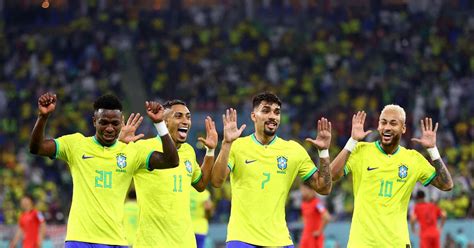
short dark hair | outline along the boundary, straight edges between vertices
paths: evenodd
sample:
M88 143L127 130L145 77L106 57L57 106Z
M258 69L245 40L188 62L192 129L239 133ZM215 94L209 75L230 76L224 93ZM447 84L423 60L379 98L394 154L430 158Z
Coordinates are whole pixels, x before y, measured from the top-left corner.
M275 103L279 105L281 108L281 101L278 97L278 96L273 93L269 92L264 92L254 96L253 101L253 108L255 108L259 106L262 101L265 101L269 103Z
M100 109L114 110L118 110L122 111L122 105L118 97L112 94L105 94L96 99L93 106L94 107L94 111L96 111Z
M418 191L417 191L416 195L416 199L424 199L425 197L425 192L420 190Z
M21 197L24 198L26 198L30 200L34 205L35 201L35 198L30 194L25 194Z
M187 106L185 102L182 100L177 99L173 99L173 100L166 101L163 105L163 106L165 109L169 109L173 106L176 105L180 105Z

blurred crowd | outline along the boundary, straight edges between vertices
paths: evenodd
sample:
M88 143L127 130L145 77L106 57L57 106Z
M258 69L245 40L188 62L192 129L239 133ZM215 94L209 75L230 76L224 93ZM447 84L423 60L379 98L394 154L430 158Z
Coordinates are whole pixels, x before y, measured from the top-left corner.
M100 94L111 91L123 98L123 69L131 63L137 63L140 70L135 87L144 87L148 98L181 98L188 102L193 113L203 113L218 116L228 107L235 107L244 114L250 111L251 96L264 90L276 92L284 103L279 136L303 141L307 137L315 135L315 120L325 115L333 124L333 141L330 153L334 158L350 136L352 114L359 110L368 112L367 129L376 129L379 111L387 104L395 103L404 107L407 113L407 130L401 145L423 151L409 140L420 135L419 120L428 115L440 124L437 136L439 149L454 178L455 186L452 192L441 192L430 186L426 190L430 199L437 202L453 218L474 218L474 99L471 95L474 91L474 18L469 1L455 1L428 9L416 5L388 7L371 5L367 8L330 5L334 1L296 1L245 1L246 4L223 2L206 6L193 6L181 9L137 10L118 5L104 11L93 4L78 14L68 9L53 11L48 15L32 12L28 25L7 25L15 19L14 11L0 24L0 116L0 203L0 223L11 224L16 222L19 197L26 192L33 193L38 199L38 208L44 212L48 222L63 223L70 203L72 182L66 164L29 155L27 146L30 132L36 118L36 101L40 93L51 90L58 94L58 106L47 127L47 135L51 137L78 131L92 135L92 102ZM351 218L353 204L351 179L343 179L324 200L331 213L338 219ZM222 189L210 189L217 209L213 222L227 223L230 206L230 187L227 183ZM289 198L286 215L289 221L299 221L300 196L296 186ZM125 50L134 53L133 59L123 56ZM377 132L373 132L366 140L377 140Z

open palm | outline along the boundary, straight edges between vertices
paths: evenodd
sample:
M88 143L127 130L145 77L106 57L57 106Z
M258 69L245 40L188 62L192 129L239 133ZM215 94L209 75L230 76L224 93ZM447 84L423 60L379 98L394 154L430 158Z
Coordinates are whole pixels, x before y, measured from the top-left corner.
M217 146L218 139L218 135L215 127L215 123L212 119L211 117L207 116L205 120L206 134L206 138L200 137L197 139L200 141L208 148L211 149L215 149Z
M364 125L366 117L366 113L363 111L358 111L357 114L354 114L352 120L352 126L351 137L356 140L359 141L363 140L371 131L371 130L368 131L364 131Z
M142 122L143 121L143 117L138 113L137 114L133 113L132 113L128 119L126 124L125 125L123 117L122 119L122 127L121 131L119 135L119 140L125 143L133 142L138 140L144 137L144 134L141 134L135 135L135 133L138 128Z
M433 128L433 123L432 118L430 118L426 117L425 119L420 121L422 134L420 138L413 138L411 139L413 142L421 144L423 147L428 148L432 148L436 146L436 134L438 127L438 123L435 124L434 129Z
M226 110L226 114L222 116L224 128L224 141L229 143L232 142L238 138L242 133L246 126L244 123L240 128L237 128L237 111L231 108Z
M316 139L307 138L306 141L307 141L313 144L317 149L321 150L328 149L330 145L331 139L331 131L332 127L330 122L325 118L324 117L319 120L318 119L317 129L318 133Z

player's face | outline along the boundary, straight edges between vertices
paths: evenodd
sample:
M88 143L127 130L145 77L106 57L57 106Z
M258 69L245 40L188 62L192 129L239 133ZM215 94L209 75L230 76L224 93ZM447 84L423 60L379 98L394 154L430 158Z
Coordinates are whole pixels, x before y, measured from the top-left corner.
M405 124L403 123L402 118L399 112L395 110L389 110L383 111L379 119L378 130L381 137L381 144L387 146L398 145L402 135L406 130Z
M300 189L302 197L303 200L306 201L311 200L315 195L315 191L314 191L309 187L303 184L301 184Z
M179 104L171 106L170 112L167 113L166 122L170 135L176 144L180 144L186 142L188 133L191 127L191 114L189 110L186 106Z
M24 197L21 199L20 206L22 209L23 210L28 210L32 209L33 205L33 203L30 198L26 197Z
M264 134L267 136L274 136L279 126L280 120L280 106L276 103L270 103L263 100L258 107L254 108L254 110L251 114L251 117L254 122L256 131L257 133Z
M122 112L119 110L111 110L99 109L95 114L93 118L94 127L96 128L96 137L101 144L107 146L114 144L121 130L122 126Z

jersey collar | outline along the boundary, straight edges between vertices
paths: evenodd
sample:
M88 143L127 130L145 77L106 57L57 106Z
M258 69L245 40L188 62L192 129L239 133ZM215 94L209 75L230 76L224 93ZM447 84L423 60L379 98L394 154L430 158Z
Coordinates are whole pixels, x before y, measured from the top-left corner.
M399 145L393 154L387 154L383 149L381 145L379 140L378 139L375 143L375 144L379 151L388 156L390 156L394 155L398 153L400 149L400 147Z
M256 139L255 133L254 132L251 136L252 140L257 144L262 146L266 146L271 145L276 142L277 138L278 138L276 134L273 139L266 145L262 144L261 142Z
M100 143L96 138L95 136L96 135L92 136L92 138L95 144L99 145L101 147L107 147L105 146L104 146L101 144ZM110 148L115 147L117 145L118 141L117 140L110 146L108 147Z

